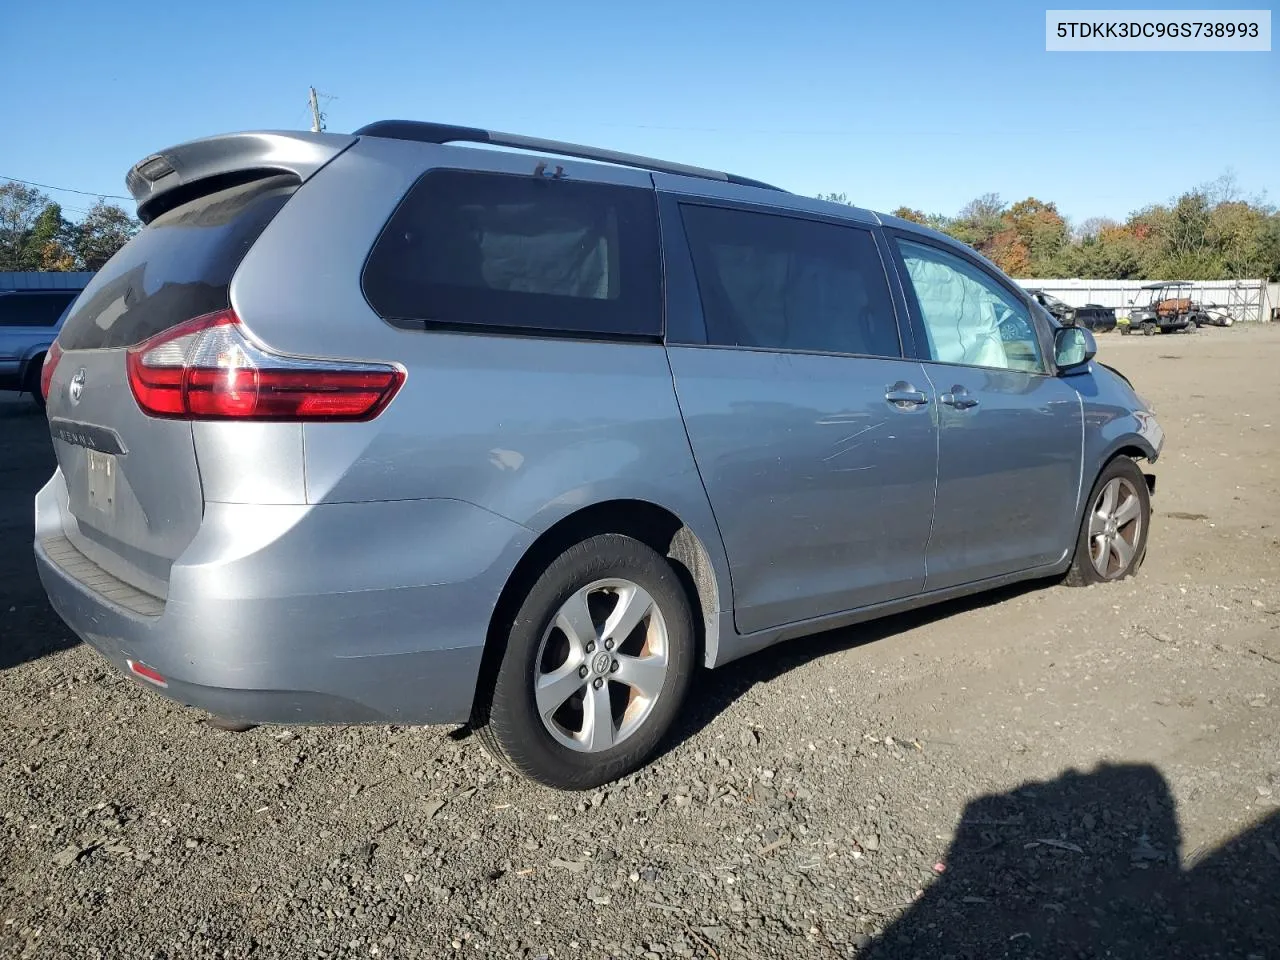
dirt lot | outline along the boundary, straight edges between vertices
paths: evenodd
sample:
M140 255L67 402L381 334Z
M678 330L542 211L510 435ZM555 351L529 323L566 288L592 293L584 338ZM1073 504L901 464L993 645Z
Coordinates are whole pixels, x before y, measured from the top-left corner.
M46 605L30 561L30 498L52 469L44 423L28 402L0 400L0 957L73 957L801 957L1280 957L1280 333L1279 325L1147 338L1103 337L1101 358L1124 370L1154 403L1169 437L1161 463L1148 561L1137 580L1082 591L1045 583L779 647L705 677L669 750L642 774L594 794L558 795L500 775L471 740L452 741L444 730L391 728L218 730L108 671L92 650L76 645Z

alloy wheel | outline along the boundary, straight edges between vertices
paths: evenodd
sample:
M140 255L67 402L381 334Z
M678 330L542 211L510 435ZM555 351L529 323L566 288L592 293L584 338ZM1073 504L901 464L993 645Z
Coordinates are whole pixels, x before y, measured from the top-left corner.
M625 579L612 578L595 581L575 591L562 605L542 638L534 665L534 700L542 724L557 742L573 750L592 753L608 750L635 733L649 716L663 689L669 662L668 626L656 602L640 585Z
M1134 563L1136 550L1141 542L1143 519L1142 501L1132 482L1124 477L1113 477L1100 491L1091 509L1089 528L1090 559L1097 574L1104 579L1117 579L1128 571Z

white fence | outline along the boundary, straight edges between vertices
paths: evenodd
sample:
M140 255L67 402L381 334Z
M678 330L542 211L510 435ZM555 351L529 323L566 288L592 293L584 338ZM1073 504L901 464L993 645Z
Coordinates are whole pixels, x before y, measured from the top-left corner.
M1231 315L1235 322L1270 321L1274 308L1280 308L1280 284L1257 280L1198 281L1193 283L1191 298L1205 307ZM1132 302L1145 303L1150 293L1140 288L1153 281L1125 280L1052 279L1021 279L1016 282L1028 289L1040 289L1076 307L1090 303L1114 308L1119 316L1126 316Z

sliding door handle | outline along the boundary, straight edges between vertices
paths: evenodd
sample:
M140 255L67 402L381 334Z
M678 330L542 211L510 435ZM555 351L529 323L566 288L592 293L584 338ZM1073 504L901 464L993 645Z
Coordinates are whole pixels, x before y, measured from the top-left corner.
M953 392L940 395L940 402L956 409L969 409L979 406L979 400L962 388L953 388Z
M928 398L926 394L914 388L911 384L900 382L888 388L885 397L886 401L903 408L928 404Z

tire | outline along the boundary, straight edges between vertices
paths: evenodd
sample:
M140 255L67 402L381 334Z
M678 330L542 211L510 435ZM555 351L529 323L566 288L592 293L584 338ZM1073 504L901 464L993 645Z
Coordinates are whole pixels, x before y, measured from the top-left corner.
M1141 326L1142 331L1145 336L1152 336L1157 332L1157 328L1155 324L1150 322L1144 322Z
M45 400L41 388L41 375L45 357L42 354L32 360L23 387L24 391L30 393L38 408L45 409Z
M1130 325L1126 323L1127 324L1120 325L1119 329L1122 336L1127 336L1131 335L1131 330Z
M506 644L489 690L481 689L471 723L484 749L498 762L524 777L558 789L588 789L619 778L648 762L677 717L691 681L695 663L695 636L690 602L675 571L662 556L640 541L618 534L602 534L569 547L539 575L525 595L507 631ZM611 632L610 623L625 609L633 621L643 606L647 611L632 630ZM535 688L540 678L543 692L541 706Z
M1150 496L1143 474L1135 462L1126 456L1117 456L1106 465L1091 490L1078 535L1072 562L1064 580L1067 585L1077 587L1125 579L1138 571L1145 557L1151 517ZM1129 519L1123 519L1114 527L1104 520L1108 488L1114 486L1116 495L1109 508L1112 514L1125 509L1130 496L1136 500L1136 513ZM1095 534L1110 538L1105 543L1095 544ZM1108 545L1117 540L1124 542L1114 548ZM1095 564L1095 546L1101 561Z

